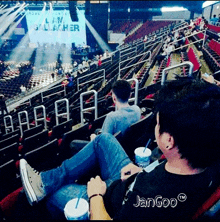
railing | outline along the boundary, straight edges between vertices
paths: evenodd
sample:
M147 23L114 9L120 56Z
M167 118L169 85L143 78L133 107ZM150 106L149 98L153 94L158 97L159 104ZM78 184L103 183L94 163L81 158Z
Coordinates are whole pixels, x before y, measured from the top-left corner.
M175 32L189 27L189 25L186 26L182 27L179 28L179 29L172 31L172 33L176 33Z
M135 82L135 93L134 97L129 99L128 101L131 102L129 101L134 101L134 104L137 105L138 101L138 95L139 83L137 79L135 78L131 78L133 79L126 80L130 83L131 82Z
M41 99L42 103L44 100L42 99L49 97L53 95L55 95L61 92L64 92L64 96L66 96L66 86L64 86L62 90L48 95L44 96L43 97L43 93L47 92L48 91L59 87L60 88L63 86L57 86L55 87L49 88L47 91L41 92Z
M135 53L137 55L137 46L131 48L132 48L124 50L123 52L119 51L120 54L119 54L119 61L121 61L122 60L122 57L125 57L126 55L129 55L133 53ZM123 56L122 53L126 51L133 50L133 51L124 54ZM134 49L134 50L133 49Z
M102 79L103 77L103 82L105 82L105 69L101 69L101 70L96 71L92 73L86 75L78 78L77 81L77 89L79 92L79 86L82 85L86 84L87 83L91 82L95 80ZM79 81L79 80L89 76L94 75L94 73L97 73L102 71L103 72L102 76L89 80L80 84Z
M188 25L188 23L186 22L182 22L184 23L178 24L173 28L174 31L174 28L176 32L176 29L180 28L178 27L184 25Z
M11 131L14 132L14 128L13 124L12 117L11 115L8 115L4 117L4 123L6 134L10 133L9 132L9 129L13 130ZM10 125L7 125L6 119L9 118L10 122Z
M66 99L63 99L55 101L55 111L56 121L56 125L59 125L59 118L57 118L65 115L67 116L67 122L69 119L69 100L65 98ZM66 112L64 112L59 114L58 111L58 104L64 102L66 103Z
M39 105L41 106L34 107L34 115L36 126L38 126L38 122L40 121L44 121L44 128L47 129L46 117L46 113L45 106L43 105ZM38 118L37 115L37 110L41 109L42 107L43 111L43 117L42 118Z
M166 67L168 68L163 69L162 74L161 85L164 85L166 77L166 73L165 73L166 71L174 69L180 67L187 65L190 67L189 70L189 76L192 76L193 68L194 67L193 63L192 63L188 61L187 61L185 62L184 62L180 64L175 65L170 67Z
M95 110L95 119L99 118L98 117L97 102L97 92L95 90L91 90L80 94L80 111L81 121L81 125L85 124L84 123L83 118L83 113L86 111L91 110ZM83 105L83 96L85 95L92 94L90 93L94 93L94 105L93 107L85 108L84 110Z
M190 43L186 45L184 45L171 51L172 52L173 52L180 49L184 48L190 45L194 44L198 42L201 42L202 40L202 46L204 46L205 42L206 32L206 28L205 30L198 32L195 33L190 35L186 36L186 38L196 35L199 33L200 33L204 32L204 36L203 39L200 39ZM168 44L170 45L175 42L177 42L181 40L183 39L184 38L178 40L178 41L174 41Z
M140 64L149 60L150 62L151 60L151 51L147 51L146 53L140 54L134 57L123 61L119 63L119 70L118 79L120 79L120 72L125 69L132 67L134 67L139 64ZM140 62L138 62L129 66L125 66L125 67L121 69L121 63L124 63L126 61L131 60L139 56L146 55L148 52L150 54L149 58Z
M20 130L21 138L23 135L23 130L22 126L25 125L27 125L27 129L30 129L29 122L28 114L27 111L22 111L18 113L18 117ZM26 120L27 121L22 122L21 117L22 114L25 114Z

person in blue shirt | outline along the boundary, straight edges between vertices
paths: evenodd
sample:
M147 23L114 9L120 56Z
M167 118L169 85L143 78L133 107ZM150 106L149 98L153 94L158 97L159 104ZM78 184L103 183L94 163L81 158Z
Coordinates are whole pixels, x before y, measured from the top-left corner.
M101 133L109 133L113 135L118 132L121 131L122 135L125 133L126 129L141 118L141 113L140 108L136 105L129 105L128 100L130 96L131 90L130 84L125 80L118 80L113 84L112 89L112 98L114 103L118 110L108 113L104 121L101 131ZM90 141L75 140L71 142L70 146L72 150L78 150L85 146ZM96 136L96 134L91 134L90 139L93 140Z
M218 17L217 19L216 15L213 15L213 19L212 17L210 20L214 26L215 24L216 26L216 22L218 22Z

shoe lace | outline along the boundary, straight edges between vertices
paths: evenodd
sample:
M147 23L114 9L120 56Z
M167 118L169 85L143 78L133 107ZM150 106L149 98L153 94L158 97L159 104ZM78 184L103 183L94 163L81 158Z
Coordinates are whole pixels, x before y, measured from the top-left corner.
M31 167L31 168L35 174L36 173L38 175L41 173L35 169Z

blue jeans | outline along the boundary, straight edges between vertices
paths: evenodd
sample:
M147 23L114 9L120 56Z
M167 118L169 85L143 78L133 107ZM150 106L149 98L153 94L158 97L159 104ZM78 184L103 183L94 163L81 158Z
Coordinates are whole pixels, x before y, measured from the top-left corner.
M74 198L78 197L79 194L88 201L87 190L87 185L82 185L76 184L75 181L81 176L86 174L90 170L98 164L100 168L101 174L100 176L102 180L106 182L107 188L112 184L115 180L120 179L120 172L123 167L132 162L127 155L124 150L112 134L104 133L98 136L75 155L71 158L64 161L60 167L44 172L40 173L45 191L47 195L51 194L47 200L47 205L48 209L51 213L55 219L64 217L63 209L68 201Z

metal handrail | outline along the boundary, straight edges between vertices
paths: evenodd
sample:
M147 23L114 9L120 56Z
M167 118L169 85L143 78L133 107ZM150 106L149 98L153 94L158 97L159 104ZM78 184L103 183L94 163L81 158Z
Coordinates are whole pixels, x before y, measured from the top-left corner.
M181 49L185 47L189 47L188 46L196 43L199 42L203 41L203 45L201 46L204 46L205 39L206 33L204 34L204 38L199 40L197 40L186 45L184 45L171 51L172 52L176 51L177 50ZM196 32L196 34L197 34L197 33Z
M39 105L41 106L34 107L34 115L36 126L38 126L38 121L44 121L44 128L47 129L46 116L46 110L44 105ZM43 117L41 118L37 118L37 110L39 109L42 108L43 110Z
M193 68L194 67L193 63L192 63L188 61L184 62L180 64L175 65L170 67L168 67L164 69L163 68L162 74L161 85L164 85L166 75L165 72L169 70L175 69L176 68L187 65L190 67L189 70L189 76L192 76Z
M132 58L125 60L121 62L119 62L119 69L118 80L120 78L120 74L121 70L123 70L127 68L134 67L134 66L144 62L149 61L147 60L151 61L151 55L152 57L151 51L147 51L146 53L140 54ZM121 69L121 63L135 58L139 56L141 56L147 54L147 53L151 53L150 54L149 58L140 62L138 62L129 66L125 66L125 67Z
M18 117L20 130L21 138L23 136L23 132L22 125L27 125L27 128L30 129L29 122L28 114L27 111L22 111L18 113ZM24 113L26 118L26 121L22 123L21 118L21 114Z
M135 81L135 93L134 97L129 99L128 101L134 101L134 104L137 105L138 101L138 95L139 83L137 79L135 78L131 78L133 79L129 79L127 80L129 83Z
M178 29L171 32L173 33L182 29L187 28L190 26L188 25L186 26L181 27Z
M46 91L41 92L41 100L43 103L44 100L42 99L49 97L53 95L55 95L61 92L64 92L64 96L66 96L66 86L64 86L62 90L51 94L46 95L48 96L43 96L43 93L46 92ZM47 91L48 91L52 89L54 89L62 86L55 86L57 87L49 88Z
M62 116L67 115L67 121L70 119L69 114L69 100L65 98L63 99L62 99L55 101L55 111L56 121L56 125L59 125L59 119L58 117ZM62 103L60 102L66 102L66 108L67 112L62 113L58 114L58 103Z
M203 33L204 31L204 38L202 39L205 39L206 33L206 29L201 31L200 31L190 35L188 35L182 38L169 43L168 46L169 46L174 43L180 41L184 38L186 38L196 35L200 33Z
M183 22L183 23L175 25L174 29L178 28L180 26L187 24L188 26L188 22ZM176 31L175 29L174 31Z
M95 119L99 118L98 117L97 102L97 92L94 90L89 90L91 91L84 92L80 94L80 111L81 121L81 125L83 125L84 124L83 119L83 112L90 110L95 110ZM92 107L87 108L83 109L83 96L85 95L92 94L90 93L94 93L94 106Z
M8 133L8 129L12 129L12 132L14 132L14 129L12 117L11 115L8 115L3 118L4 119L4 123L6 134ZM6 119L9 118L10 120L10 124L8 127L7 124Z
M135 53L137 56L137 47L136 50L130 52L125 54L122 56L120 54L119 61L123 61L124 60L120 57L123 57L124 59L124 57L129 55L133 53Z
M79 92L79 86L83 84L85 84L92 81L102 78L104 79L104 83L105 81L105 69L101 69L101 70L96 71L92 73L88 74L78 78L77 81L77 89ZM95 78L91 80L84 82L80 84L79 85L79 80L92 75L96 73L100 72L103 71L103 76L101 77Z

